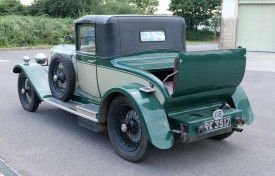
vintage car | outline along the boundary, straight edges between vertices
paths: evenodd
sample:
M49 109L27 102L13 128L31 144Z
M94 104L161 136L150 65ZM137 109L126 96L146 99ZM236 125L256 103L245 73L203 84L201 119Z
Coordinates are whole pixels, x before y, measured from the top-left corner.
M41 102L46 102L64 110L77 115L79 124L96 132L107 130L112 144L116 152L125 159L134 162L143 160L148 152L150 144L161 149L168 149L173 145L175 139L185 142L191 142L207 138L221 140L230 136L235 131L239 132L243 130L239 126L252 123L254 118L246 93L240 85L245 72L246 58L246 49L241 48L237 49L187 52L185 40L185 21L182 17L159 16L123 16L115 15L111 16L89 15L81 18L75 22L75 45L61 44L51 49L51 58L49 64L44 54L40 53L35 56L36 63L29 63L30 57L23 57L24 63L15 65L13 69L13 73L19 73L18 82L18 90L19 98L24 109L31 112L35 112ZM72 37L67 36L65 40Z

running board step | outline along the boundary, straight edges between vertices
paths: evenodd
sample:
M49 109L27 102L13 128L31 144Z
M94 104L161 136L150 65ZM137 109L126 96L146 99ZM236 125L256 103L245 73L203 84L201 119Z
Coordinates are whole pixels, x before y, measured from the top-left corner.
M75 101L71 101L65 102L60 101L54 98L45 98L44 101L57 107L64 110L79 116L86 119L90 120L94 122L98 122L97 115L98 117L98 106L93 104L85 104L79 103Z
M82 114L84 114L88 116L96 119L98 118L98 114L99 108L97 105L91 104L83 104L85 105L80 105L76 106L76 111Z

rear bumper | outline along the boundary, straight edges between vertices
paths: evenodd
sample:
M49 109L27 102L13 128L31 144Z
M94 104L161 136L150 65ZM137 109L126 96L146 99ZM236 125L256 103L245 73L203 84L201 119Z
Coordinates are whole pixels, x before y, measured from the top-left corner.
M226 133L231 132L233 127L234 128L238 126L238 125L242 125L246 123L245 119L243 118L242 117L242 111L237 109L232 108L225 110L224 111L224 115L222 119L226 119L224 118L230 119L230 124L226 126L218 127L217 129L213 128L210 129L212 130L205 130L207 129L201 130L201 128L206 128L206 123L210 121L215 121L213 117L213 110L217 109L217 107L209 107L207 108L199 109L191 111L180 112L168 114L169 116L169 121L172 131L175 134L180 134L181 137L180 137L183 142L191 142L203 139L222 134ZM217 122L213 122L215 127L217 123L218 124L218 120Z
M194 137L193 138L189 138L186 140L182 139L179 135L179 139L177 140L181 140L180 141L185 143L189 143L205 139L215 136L230 132L232 132L232 127L231 127L224 129L209 133Z

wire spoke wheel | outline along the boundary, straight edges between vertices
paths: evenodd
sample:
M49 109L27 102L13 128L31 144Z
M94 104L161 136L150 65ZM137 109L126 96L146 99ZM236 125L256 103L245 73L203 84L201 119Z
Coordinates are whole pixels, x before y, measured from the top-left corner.
M62 94L63 96L66 86L66 76L64 72L64 67L60 61L59 62L58 60L53 63L52 75L54 75L53 78L54 82L53 80L53 86L54 90L56 93L57 94L61 96Z
M142 136L141 131L141 123L139 119L138 114L133 109L133 108L126 104L123 104L118 108L116 113L115 114L115 125L116 135L123 148L128 151L133 151L138 148L140 144Z
M20 72L18 79L18 93L21 104L24 109L28 111L33 112L38 108L40 101L33 88L29 80L26 75L22 72Z
M75 89L76 80L75 76L75 72L73 64L71 60L68 56L59 54L55 54L52 58L50 63L49 66L48 76L50 89L53 96L55 98L62 101L69 101L73 97Z
M135 106L133 106L132 102L126 97L122 95L118 96L112 101L108 110L108 122L107 120L108 127L108 131L110 139L117 153L123 158L129 161L133 162L137 162L145 159L149 151L149 147L148 146L149 142L144 130L143 123L139 114L136 110Z
M31 87L28 80L26 76L25 75L21 77L23 78L21 80L20 78L19 85L19 90L21 90L20 92L23 102L23 104L24 102L26 106L30 106L32 98L31 91Z

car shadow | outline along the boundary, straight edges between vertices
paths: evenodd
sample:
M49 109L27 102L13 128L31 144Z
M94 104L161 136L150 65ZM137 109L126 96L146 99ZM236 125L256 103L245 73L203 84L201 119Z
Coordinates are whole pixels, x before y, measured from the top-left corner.
M150 152L148 157L144 161L137 163L131 163L119 157L115 152L109 139L107 131L98 133L92 131L78 125L78 122L76 116L72 114L47 104L42 104L39 108L37 112L36 118L46 124L52 129L58 129L59 133L66 133L66 134L80 139L87 145L93 146L97 145L97 148L92 148L89 150L100 150L98 151L93 151L101 153L100 158L103 160L111 157L115 160L107 160L115 165L128 165L136 169L154 169L158 170L161 168L171 170L181 167L192 169L198 168L198 164L202 165L213 162L218 163L230 158L233 153L234 156L235 154L246 150L235 142L229 142L234 140L236 134L233 134L230 138L220 141L212 140L208 139L191 143L182 143L176 140L174 144L170 149L162 150L150 145Z

